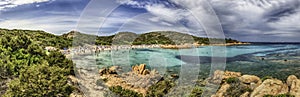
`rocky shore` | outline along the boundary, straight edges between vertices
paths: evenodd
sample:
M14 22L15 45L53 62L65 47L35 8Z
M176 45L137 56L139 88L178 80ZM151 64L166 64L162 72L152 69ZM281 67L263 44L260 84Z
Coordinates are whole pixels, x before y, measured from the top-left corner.
M118 66L112 66L103 68L98 70L98 74L95 75L85 70L81 70L82 73L86 75L86 77L82 76L78 79L70 77L73 81L71 82L79 84L84 91L85 95L93 96L93 97L106 95L108 97L120 96L121 97L157 97L166 96L165 94L176 96L177 91L185 91L186 86L178 89L180 90L171 91L174 85L176 86L176 80L179 76L175 74L167 75L161 75L155 70L147 69L145 64L138 65L132 66L131 71L127 72L122 72L122 67ZM206 97L300 97L300 80L295 75L291 75L285 80L280 80L275 78L269 77L265 77L261 78L255 75L242 74L241 72L224 71L216 70L212 76L202 80L202 79L197 81L198 84L195 86L189 97L200 97L204 95ZM216 92L211 93L210 91L207 95L205 87L211 84L218 85L219 88L216 87ZM77 96L73 92L73 97L79 97L77 93ZM170 80L166 81L166 79L174 79Z
M210 81L217 81L214 79L222 79L222 83L219 89L216 94L215 94L210 97L300 97L300 79L299 79L294 75L290 75L285 82L274 78L260 78L254 75L242 75L242 74L238 72L222 71L216 71Z
M117 66L113 66L109 68L104 68L99 70L99 73L101 77L101 79L105 81L105 85L109 87L117 86L121 86L122 88L134 91L138 93L140 93L145 96L147 93L148 88L153 85L157 82L163 77L161 76L160 76L156 70L151 70L146 69L146 65L144 64L140 64L142 65L137 65L132 67L132 71L130 72L125 73L121 74L118 74L118 71L121 70L121 67Z

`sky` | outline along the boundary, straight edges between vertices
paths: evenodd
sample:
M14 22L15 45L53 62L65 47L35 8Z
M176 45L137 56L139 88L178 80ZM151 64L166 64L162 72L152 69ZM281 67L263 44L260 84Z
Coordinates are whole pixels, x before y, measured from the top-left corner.
M66 33L72 30L78 30L85 33L100 35L111 35L119 32L126 31L138 33L143 33L153 31L176 31L204 37L215 36L215 32L224 34L228 38L236 39L241 41L258 42L300 42L300 0L206 0L206 3L202 0L0 0L0 28L15 29L42 30L51 33L59 35Z

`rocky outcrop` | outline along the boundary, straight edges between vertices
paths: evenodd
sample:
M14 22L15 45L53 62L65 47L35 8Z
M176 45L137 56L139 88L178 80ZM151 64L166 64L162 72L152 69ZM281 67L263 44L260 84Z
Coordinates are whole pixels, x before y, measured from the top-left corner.
M223 78L224 79L235 77L240 77L241 75L241 73L239 72L235 72L225 71Z
M288 85L290 90L289 94L294 95L296 97L300 97L300 80L294 75L292 75L288 77L287 80L287 85Z
M222 85L215 95L210 96L212 97L224 97L224 95L229 88L230 88L230 84L228 84L226 83Z
M235 72L225 71L225 72L220 70L216 70L214 73L213 77L208 79L210 79L210 82L215 83L220 83L222 80L230 78L235 78L236 76L236 78L241 76L241 73L239 72Z
M118 66L113 66L109 68L103 68L99 70L99 72L100 76L104 75L113 74L117 74L117 73L121 68Z
M262 82L260 78L256 76L252 75L244 75L240 77L239 78L239 79L242 83L250 85L250 88L253 89L254 89L259 86Z
M261 81L259 77L252 75L244 75L240 77L239 76L239 80L244 83L248 84L253 83L261 83Z
M264 81L261 85L254 89L254 91L252 92L250 97L263 97L265 95L275 95L284 94L288 93L289 89L288 91L288 86L281 81L276 79L268 79Z
M144 64L140 64L142 65L137 65L132 67L132 71L131 72L121 73L123 74L113 73L117 71L118 71L120 67L111 67L108 69L103 69L99 70L100 76L101 74L102 79L106 79L106 81L104 84L109 87L116 86L121 86L122 88L130 90L135 91L144 95L146 94L149 87L153 85L157 82L162 78L156 70L148 71L150 70L146 69L146 65Z
M213 77L209 79L214 81L211 82L218 80L221 80L221 85L217 92L213 95L210 97L226 97L234 95L234 97L262 97L266 95L272 95L277 97L277 95L291 95L295 97L300 97L300 79L299 79L294 75L289 76L287 79L286 83L284 83L280 80L276 79L266 79L266 80L262 82L262 80L258 77L254 75L240 75L242 74L237 72L221 71L217 70L216 72L215 70ZM237 78L237 80L232 81L234 80L232 79Z
M141 64L141 65L132 66L132 71L138 74L142 75L146 75L150 73L150 72L147 68L146 70L146 65L145 64Z

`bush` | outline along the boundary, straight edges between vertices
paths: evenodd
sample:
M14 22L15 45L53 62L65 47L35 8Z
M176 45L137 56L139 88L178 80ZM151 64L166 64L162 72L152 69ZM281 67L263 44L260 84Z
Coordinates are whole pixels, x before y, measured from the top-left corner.
M73 61L69 60L62 54L58 51L51 51L48 55L43 48L46 46L52 46L58 48L63 48L71 46L72 42L69 40L65 40L65 38L40 31L18 30L12 30L0 29L0 79L0 83L3 84L8 85L8 88L1 88L1 92L0 96L2 96L2 91L6 92L5 96L13 97L26 96L45 96L49 97L58 96L67 96L71 92L72 88L71 86L67 85L67 75L74 74L73 67ZM6 79L15 79L10 82L6 81Z
M9 83L9 88L4 96L5 97L43 97L60 96L67 97L73 91L73 87L69 86L67 83L67 77L63 74L65 74L66 70L58 67L50 67L48 64L44 63L45 64L31 66L20 70L20 74L18 78L15 79Z
M120 86L111 86L113 87L109 87L110 91L111 91L122 97L143 97L143 95L134 91L126 89L124 89Z
M251 88L244 84L238 82L236 83L231 83L229 88L227 90L225 94L224 93L225 97L239 97L241 95L246 92L252 92L253 90Z
M191 97L201 97L202 93L203 93L203 89L201 87L197 86L192 90L192 91L190 95L188 96Z
M239 82L239 79L236 77L233 77L225 79L225 82L229 84L231 83L235 83Z
M150 87L149 87L146 97L162 97L169 92L170 89L174 86L174 82L170 80L162 80L160 81L156 84Z

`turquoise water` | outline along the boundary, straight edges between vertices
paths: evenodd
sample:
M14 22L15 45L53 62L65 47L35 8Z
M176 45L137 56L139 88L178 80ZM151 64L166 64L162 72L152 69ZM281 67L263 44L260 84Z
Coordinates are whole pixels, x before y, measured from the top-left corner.
M97 64L102 65L132 65L145 63L143 64L149 64L153 66L176 66L184 64L188 64L175 57L178 56L182 55L189 56L198 56L211 57L213 52L211 48L215 48L219 46L201 46L203 47L188 49L173 50L171 49L162 49L158 48L152 49L136 49L126 50L110 51L106 51L100 52L97 56ZM296 44L266 44L262 45L249 45L229 46L223 47L226 53L227 54L215 55L215 57L227 57L225 58L240 56L238 55L243 55L247 54L257 56L265 56L268 54L277 53L281 53L295 51L300 51L300 45Z
M96 57L95 56L98 68L100 68L115 65L123 66L124 72L130 71L132 65L142 64L146 64L150 69L156 69L160 74L173 73L187 72L187 70L195 69L200 68L199 78L207 78L211 72L212 68L219 65L213 64L209 61L213 53L212 48L218 48L218 46L203 46L198 48L177 50L171 49L162 49L158 48L154 49L133 49L129 50L107 51L100 52ZM263 44L258 45L247 45L231 46L227 46L225 50L226 54L215 55L214 57L226 57L227 62L219 66L225 66L225 68L221 67L218 69L227 69L225 70L240 72L244 74L256 75L260 77L271 76L280 79L285 80L290 75L295 75L300 77L300 71L299 73L300 65L300 44ZM189 62L189 60L182 60L177 57L186 56L194 58L196 57L200 57L200 63ZM206 64L201 62L206 61Z

